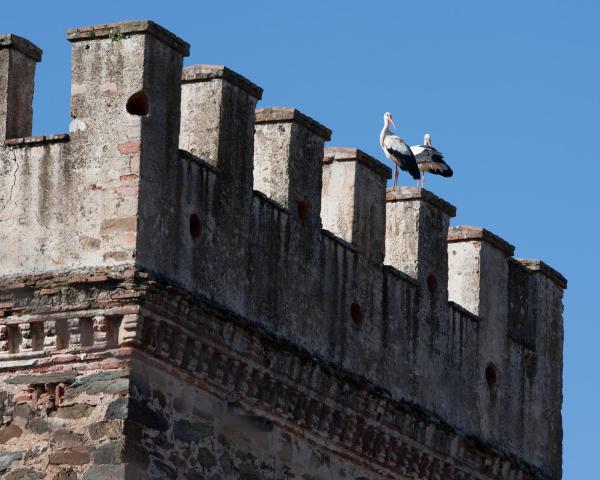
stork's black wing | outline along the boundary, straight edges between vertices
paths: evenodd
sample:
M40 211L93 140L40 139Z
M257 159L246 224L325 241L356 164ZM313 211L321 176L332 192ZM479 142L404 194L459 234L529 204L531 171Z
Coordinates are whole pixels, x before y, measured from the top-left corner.
M401 138L395 135L387 135L384 140L384 146L392 159L402 170L409 172L412 177L416 180L420 179L420 172L415 158L411 150Z
M450 177L454 174L451 168L444 160L442 153L433 147L429 147L431 152L431 159L428 166L428 171L434 174L440 175L444 177Z
M424 172L440 175L446 177L452 177L453 172L449 165L444 161L443 154L433 147L428 145L420 145L411 148L415 157L420 170Z

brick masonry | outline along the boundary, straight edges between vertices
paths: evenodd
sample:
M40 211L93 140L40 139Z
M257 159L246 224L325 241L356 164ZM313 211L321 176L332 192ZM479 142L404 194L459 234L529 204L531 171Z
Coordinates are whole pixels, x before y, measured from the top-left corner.
M0 443L12 447L3 457L7 471L45 472L61 479L75 474L87 478L127 468L135 478L198 478L207 474L231 478L329 478L520 479L545 478L541 473L492 446L465 437L439 418L414 405L392 399L386 391L347 371L341 370L246 320L146 274L120 268L18 278L4 286L2 326L4 349L0 378L4 381ZM83 341L86 322L91 335ZM255 449L258 444L275 448Z

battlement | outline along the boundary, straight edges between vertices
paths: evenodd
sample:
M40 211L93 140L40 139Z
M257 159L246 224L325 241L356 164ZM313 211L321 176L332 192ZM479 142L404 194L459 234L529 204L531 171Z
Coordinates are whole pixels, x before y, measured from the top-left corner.
M392 170L357 148L324 148L332 131L294 108L255 108L263 89L226 67L203 65L181 67L190 45L151 21L134 21L69 30L67 35L73 46L71 111L73 118L69 134L30 138L34 69L42 50L16 36L0 36L0 245L1 291L14 300L8 284L26 284L32 277L82 270L99 271L123 268L146 274L233 315L386 392L390 399L420 406L466 436L477 438L542 473L527 478L561 478L562 332L562 292L567 280L542 261L514 259L514 246L481 227L448 227L457 208L428 191L411 187L385 188ZM2 304L0 308L0 340L7 339L0 361L14 368L34 368L39 354L28 363L20 358L34 322L27 307ZM129 319L126 328L103 323L112 335L99 335L102 349L143 344L142 326ZM57 334L47 327L34 328L37 350L58 356ZM166 321L151 309L145 315L145 326ZM102 313L104 319L135 315L137 311ZM187 329L182 319L169 319L170 330ZM79 340L64 347L74 352L81 347Z

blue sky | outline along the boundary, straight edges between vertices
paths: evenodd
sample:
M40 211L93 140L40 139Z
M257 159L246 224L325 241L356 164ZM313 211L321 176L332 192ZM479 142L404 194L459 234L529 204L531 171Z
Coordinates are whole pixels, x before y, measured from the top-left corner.
M70 46L65 37L66 28L129 19L151 18L191 43L193 52L186 62L224 64L245 75L265 89L262 105L294 106L333 129L332 145L355 146L383 159L377 140L384 110L393 112L399 134L412 144L419 143L427 130L456 172L451 180L427 177L427 187L459 208L454 224L484 226L516 245L518 257L540 258L562 272L570 282L565 298L564 479L573 480L593 478L596 459L600 453L595 433L600 430L599 317L596 299L600 289L599 221L596 183L600 173L598 146L600 99L600 3L591 1L516 1L492 2L470 1L302 1L154 2L106 0L102 2L40 2L27 9L17 2L5 2L0 19L0 32L23 35L44 49L44 61L37 67L34 128L36 134L67 132L70 83ZM413 185L407 175L403 183Z

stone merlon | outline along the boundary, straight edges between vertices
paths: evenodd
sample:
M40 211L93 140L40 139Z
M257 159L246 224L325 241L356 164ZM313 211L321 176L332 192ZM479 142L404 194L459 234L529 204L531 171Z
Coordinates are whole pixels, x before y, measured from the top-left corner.
M323 159L323 163L328 164L334 161L342 162L347 161L356 161L378 174L386 179L390 179L392 175L392 170L381 162L361 150L356 148L340 147L329 147L325 149L325 154Z
M263 89L241 75L224 66L214 65L193 65L183 69L182 78L182 83L207 81L215 79L224 79L233 84L246 91L258 100L262 98Z
M31 42L23 38L13 34L2 34L0 37L0 49L11 48L17 50L37 62L40 62L42 58L42 50Z
M285 108L279 107L277 108L271 107L269 108L261 108L256 111L256 124L262 124L292 122L300 124L328 142L331 138L331 130L324 126L320 123L304 114L298 110L293 108Z
M67 32L67 37L70 42L75 42L105 38L109 38L113 41L120 41L123 36L142 34L150 34L179 52L182 56L188 56L190 51L190 45L172 33L153 22L148 20L140 21L129 21L69 29Z
M540 260L528 259L520 259L519 257L518 262L527 267L529 270L539 272L547 277L557 284L560 288L565 289L567 288L567 279L561 274L556 270Z
M450 243L471 240L478 240L486 242L494 246L503 251L510 256L514 254L515 247L496 235L484 228L479 227L461 226L451 227L448 233L448 242Z

